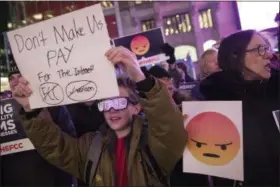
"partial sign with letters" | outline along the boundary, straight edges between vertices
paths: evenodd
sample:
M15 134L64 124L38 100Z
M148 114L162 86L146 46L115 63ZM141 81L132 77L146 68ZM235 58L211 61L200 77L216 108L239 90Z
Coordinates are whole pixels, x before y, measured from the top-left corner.
M198 83L199 82L182 82L184 83L180 83L179 88L181 90L191 91Z
M3 99L0 103L0 117L1 121L0 130L0 155L5 155L19 152L31 150L35 149L33 145L30 141L26 136L22 127L20 120L19 113L20 105L13 99Z
M115 46L122 46L130 50L136 54L138 61L140 66L144 66L161 62L165 61L169 59L166 55L162 53L161 48L161 47L164 43L164 39L161 28L156 28L158 29L155 29L131 35L119 38L118 38L113 41Z
M101 5L99 4L69 13L19 29L8 32L8 37L15 60L21 73L29 82L33 93L30 98L30 104L32 109L52 106L63 105L93 100L110 97L118 96L119 94L114 67L105 56L106 51L111 48L108 32Z

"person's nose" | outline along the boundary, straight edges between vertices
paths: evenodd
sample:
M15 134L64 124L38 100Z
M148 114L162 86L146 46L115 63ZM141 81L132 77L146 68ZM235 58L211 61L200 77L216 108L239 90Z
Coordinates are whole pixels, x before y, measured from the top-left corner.
M271 51L267 51L264 57L266 58L264 59L272 59L273 57L273 52Z

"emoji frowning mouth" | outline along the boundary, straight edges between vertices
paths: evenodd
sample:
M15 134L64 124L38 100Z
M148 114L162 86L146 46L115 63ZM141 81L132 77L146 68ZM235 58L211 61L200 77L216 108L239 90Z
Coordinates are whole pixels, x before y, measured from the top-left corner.
M203 156L208 157L216 158L220 158L220 156L216 154L210 153L203 153Z

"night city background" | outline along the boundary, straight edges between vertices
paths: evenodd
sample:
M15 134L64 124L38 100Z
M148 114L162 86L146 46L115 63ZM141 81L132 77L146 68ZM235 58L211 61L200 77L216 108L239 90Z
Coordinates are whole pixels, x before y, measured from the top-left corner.
M184 60L191 57L193 68L198 58L206 49L210 48L214 45L218 45L219 41L224 37L241 29L255 29L260 31L267 30L276 38L277 23L275 21L275 17L279 9L279 2L245 2L229 1L223 2L215 1L211 2L179 1L174 2L170 1L101 1L110 37L115 38L149 30L155 28L162 27L166 41L175 48L176 61ZM97 1L10 1L0 3L1 14L0 19L0 29L1 33L35 23L41 21L69 12L76 10L98 3ZM10 52L7 49L7 41L1 34L0 38L1 72L1 87L7 87L7 82L6 78L9 67L7 57Z

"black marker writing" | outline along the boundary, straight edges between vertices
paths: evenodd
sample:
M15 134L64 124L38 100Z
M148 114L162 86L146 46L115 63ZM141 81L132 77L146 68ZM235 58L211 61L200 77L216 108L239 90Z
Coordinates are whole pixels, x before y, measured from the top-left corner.
M50 105L56 105L62 102L64 98L64 95L62 87L59 84L51 82L47 82L40 85L39 90L41 97L43 101L44 102Z
M72 76L72 74L70 70L65 70L61 69L56 72L58 73L60 78L62 78Z
M82 67L82 66L78 68L75 68L75 76L83 75L87 74L92 73L94 69L94 65L92 65L88 68Z
M38 33L38 36L29 37L25 38L21 35L19 34L15 34L14 37L15 40L17 45L18 51L20 53L25 49L29 51L33 49L35 49L39 47L47 45L46 44L46 40L48 39L44 37L43 31L42 31Z
M72 44L70 48L66 47L62 48L59 48L58 51L54 50L51 50L47 52L47 58L49 67L51 67L51 64L55 64L53 63L54 61L57 66L58 64L60 59L62 59L64 63L67 63L69 59L74 46L74 44Z
M92 25L90 19L88 16L86 17L88 25L89 28L91 33L94 34L97 27L98 30L102 30L104 24L103 24L101 20L97 21L94 15L92 17Z
M68 98L74 101L86 101L92 98L96 95L97 91L97 86L94 82L87 80L82 80L78 81L74 81L69 83L66 87L66 94Z
M53 100L58 100L58 99L55 95L54 89L59 85L56 85L52 87L48 86L41 87L41 91L43 95L43 99L45 102L46 98L48 101L48 99Z
M47 74L43 74L43 72L39 72L37 75L40 82L42 82L42 78L44 83L45 82L46 82L50 79L51 75L52 74L45 73Z
M71 41L77 38L77 40L80 36L84 36L86 34L83 31L84 28L82 27L77 27L76 24L75 20L73 18L73 28L69 29L70 30L65 29L64 25L61 26L61 30L59 31L54 25L53 28L54 34L57 45L58 44L60 38L60 41L65 42L66 38L69 41Z

